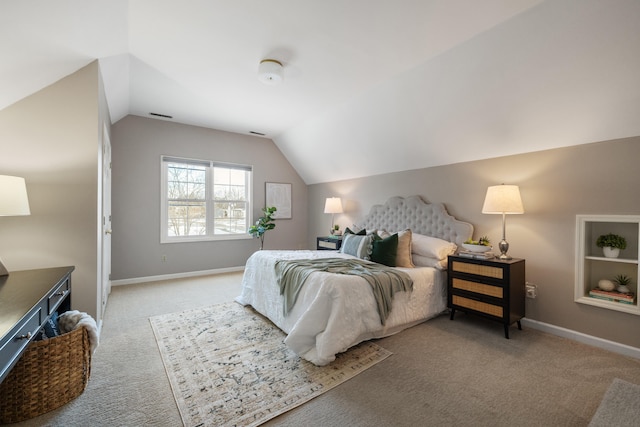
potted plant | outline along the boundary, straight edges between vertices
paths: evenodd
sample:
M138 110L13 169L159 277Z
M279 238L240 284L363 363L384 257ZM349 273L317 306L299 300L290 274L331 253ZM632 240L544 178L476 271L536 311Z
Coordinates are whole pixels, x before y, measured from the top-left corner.
M616 285L617 285L616 290L621 293L630 293L631 291L629 287L627 286L631 283L631 279L628 275L620 274L615 277L614 281Z
M601 235L597 238L596 243L598 247L603 249L603 253L605 257L610 258L617 258L619 254L620 250L626 249L627 242L625 238L617 234L609 233L610 234Z
M331 235L336 236L341 236L342 234L342 232L340 230L340 226L337 224L336 223L333 227L333 228L331 231Z
M260 250L264 249L263 248L264 240L264 235L267 231L275 228L275 223L273 223L273 214L277 211L277 207L264 207L261 211L265 214L257 220L255 224L250 227L248 231L249 234L256 238L260 238Z

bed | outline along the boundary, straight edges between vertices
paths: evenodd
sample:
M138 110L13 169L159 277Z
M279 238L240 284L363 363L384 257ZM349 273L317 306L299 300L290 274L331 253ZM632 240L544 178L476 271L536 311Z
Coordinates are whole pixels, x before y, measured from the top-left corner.
M375 205L358 225L369 236L376 233L382 237L399 232L402 242L398 244L398 257L406 256L394 269L408 274L413 283L413 290L406 292L395 292L388 317L382 321L371 286L362 277L319 271L309 274L300 290L295 303L286 315L275 266L281 260L340 259L362 259L362 255L345 250L345 243L356 240L353 236L345 235L341 251L314 251L304 250L288 251L266 250L257 251L248 259L242 281L242 292L235 300L244 305L250 305L287 334L285 344L303 358L319 366L327 365L334 360L336 355L361 342L394 334L438 315L446 309L446 256L454 252L457 245L472 237L474 226L450 216L442 204L429 204L417 196L407 198L393 197L383 205ZM407 234L409 238L409 260L406 259Z

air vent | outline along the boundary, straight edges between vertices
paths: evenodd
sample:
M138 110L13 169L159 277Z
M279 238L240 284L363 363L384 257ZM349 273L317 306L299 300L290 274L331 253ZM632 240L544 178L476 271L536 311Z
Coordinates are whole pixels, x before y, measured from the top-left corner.
M150 111L149 115L163 118L172 119L173 119L173 116L157 113L151 112Z
M254 131L250 131L249 133L254 135L261 136L265 136L265 134L263 133L258 132Z

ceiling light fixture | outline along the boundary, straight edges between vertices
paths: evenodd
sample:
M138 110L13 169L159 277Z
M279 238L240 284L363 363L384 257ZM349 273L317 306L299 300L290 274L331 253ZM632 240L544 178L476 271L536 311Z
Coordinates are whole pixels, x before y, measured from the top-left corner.
M275 85L280 84L283 80L283 65L279 61L272 59L265 59L260 62L258 72L258 79L263 83L269 85Z

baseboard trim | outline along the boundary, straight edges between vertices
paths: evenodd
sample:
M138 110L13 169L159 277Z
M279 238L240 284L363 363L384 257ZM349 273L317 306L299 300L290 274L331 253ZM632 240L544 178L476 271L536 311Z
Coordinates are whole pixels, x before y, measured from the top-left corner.
M149 282L169 280L209 275L243 271L245 267L243 266L239 266L237 267L232 267L216 269L198 271L178 273L162 275L142 277L126 279L114 280L110 281L112 286L118 286L135 284Z
M522 318L522 325L558 336L580 342L589 345L600 348L629 357L640 359L640 348L638 348L596 337L575 331L550 324L530 319Z

